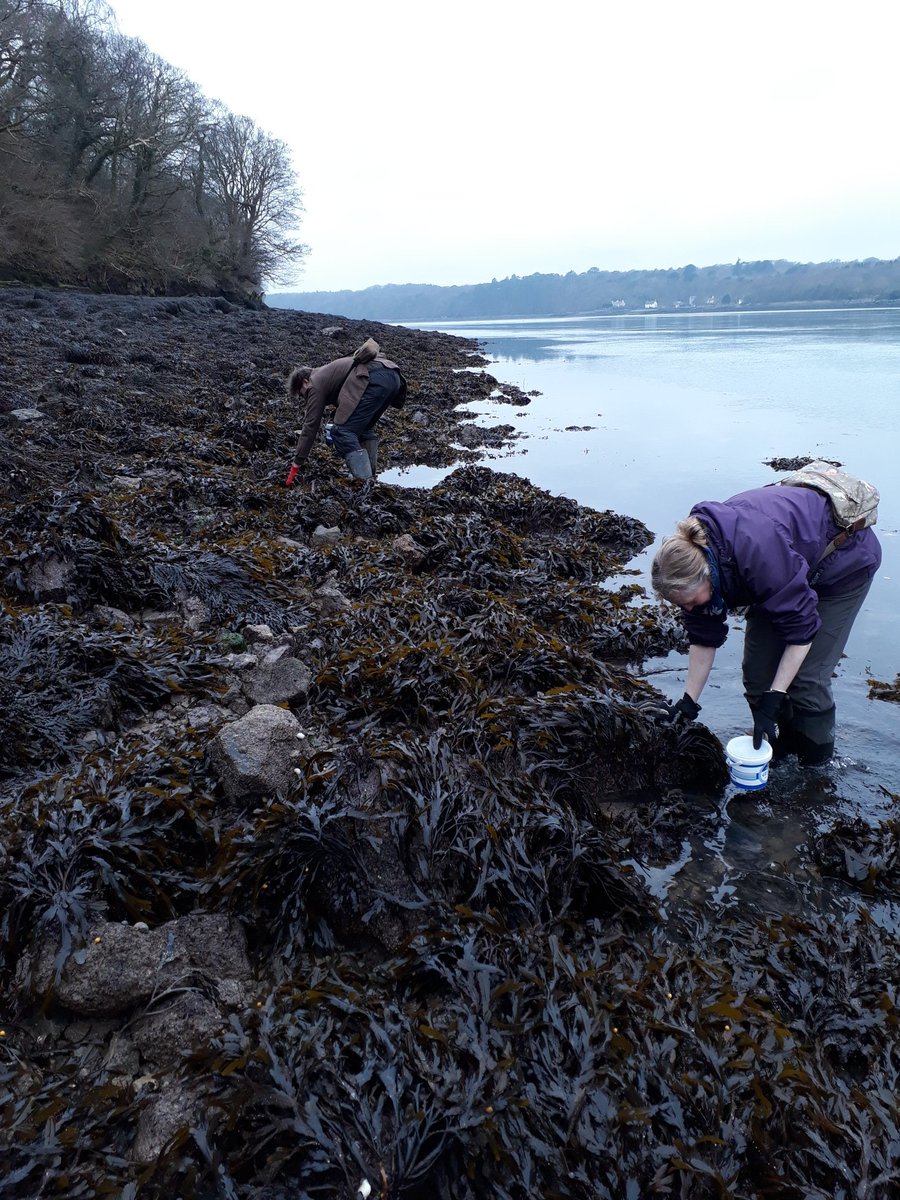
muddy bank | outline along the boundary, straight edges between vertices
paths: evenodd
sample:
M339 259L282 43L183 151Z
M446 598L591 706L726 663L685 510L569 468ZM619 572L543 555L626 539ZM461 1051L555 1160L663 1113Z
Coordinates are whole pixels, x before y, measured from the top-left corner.
M474 343L435 334L284 311L256 312L209 300L141 300L0 292L2 491L0 950L5 1009L0 1037L1 1177L11 1195L237 1196L265 1200L307 1196L464 1197L829 1194L847 1171L884 1197L898 1148L889 1044L897 1032L892 947L881 930L814 913L804 922L697 911L665 925L631 861L670 862L688 828L713 817L726 781L720 744L702 727L663 729L642 715L641 661L678 644L671 618L615 579L652 535L629 516L591 511L472 462L506 445L510 428L476 429L454 410L465 399L528 400L485 373ZM345 354L373 335L409 378L410 401L384 424L384 465L465 463L434 490L353 486L338 459L317 447L303 489L281 487L299 418L283 394L289 367ZM849 845L881 889L896 887L897 862L850 834L823 844L823 862L841 864Z

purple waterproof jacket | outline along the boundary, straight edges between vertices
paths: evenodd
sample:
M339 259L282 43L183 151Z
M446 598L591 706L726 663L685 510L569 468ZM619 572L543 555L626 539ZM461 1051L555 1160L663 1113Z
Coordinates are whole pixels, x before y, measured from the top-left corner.
M802 645L811 641L821 624L818 612L818 597L837 596L851 592L873 576L881 561L881 547L871 527L856 533L819 564L813 588L809 576L824 549L839 531L828 499L821 493L804 487L765 486L740 493L723 502L703 501L690 510L706 527L710 547L718 561L723 608L713 613L714 604L681 613L691 643L719 648L726 639L728 608L754 606L766 613L784 643Z

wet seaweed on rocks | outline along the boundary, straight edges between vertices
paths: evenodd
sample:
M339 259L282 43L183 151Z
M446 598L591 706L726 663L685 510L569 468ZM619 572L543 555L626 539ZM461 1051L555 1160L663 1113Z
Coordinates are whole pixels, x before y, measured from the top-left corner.
M212 801L202 770L203 752L195 734L174 743L158 728L143 734L131 734L87 755L80 765L23 789L15 798L0 803L7 862L0 888L0 975L13 968L21 951L47 939L58 947L54 961L57 978L69 955L85 938L90 922L102 914L114 919L162 921L196 906L198 895L209 886L206 876L215 847Z
M96 740L128 728L137 715L154 710L177 693L207 694L216 684L215 676L197 649L180 645L177 638L141 637L123 630L76 630L63 607L42 606L31 611L0 611L0 702L4 716L4 737L0 742L0 775L14 775L24 766L57 766L70 760L80 749L83 753L88 734Z
M872 679L868 680L869 688L868 695L869 699L876 699L900 704L900 673L892 683Z
M269 1200L355 1196L363 1182L377 1200L611 1200L639 1196L890 1200L898 1176L897 951L887 920L866 915L869 895L887 912L896 897L896 829L834 825L811 848L820 876L839 877L859 911L779 919L753 901L735 909L658 903L645 884L649 865L673 865L697 827L718 821L726 777L722 748L708 729L657 727L641 704L656 692L638 673L643 660L680 644L680 628L621 575L652 537L639 521L581 506L476 463L507 434L470 425L460 446L460 402L498 391L472 341L312 314L254 311L207 298L131 298L0 292L0 449L10 470L0 478L0 1114L0 1192L19 1200L41 1196ZM435 489L352 486L338 460L317 447L297 489L281 487L299 415L283 391L290 367L348 353L371 335L402 365L411 387L407 408L384 419L383 462L456 467Z
M900 902L900 819L884 820L874 827L860 820L838 824L816 836L812 848L815 859L826 874L843 879L858 887L867 895L888 896ZM893 796L895 803L900 801L900 797Z

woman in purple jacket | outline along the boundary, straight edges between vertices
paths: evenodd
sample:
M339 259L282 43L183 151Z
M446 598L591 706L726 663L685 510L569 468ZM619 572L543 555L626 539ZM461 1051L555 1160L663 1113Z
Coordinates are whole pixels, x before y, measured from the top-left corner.
M680 606L690 643L685 694L667 713L669 720L692 720L700 713L699 697L707 681L718 648L726 640L728 609L747 608L743 669L744 690L753 718L754 747L766 736L778 757L794 752L805 766L826 763L834 749L835 710L831 678L881 560L881 547L871 527L855 533L823 558L822 554L839 532L828 497L807 487L769 486L745 491L723 502L701 501L662 544L652 565L652 584L658 595Z

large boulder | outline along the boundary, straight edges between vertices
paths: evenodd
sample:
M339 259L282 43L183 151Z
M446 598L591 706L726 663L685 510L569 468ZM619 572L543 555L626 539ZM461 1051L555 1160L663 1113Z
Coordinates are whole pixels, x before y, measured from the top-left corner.
M145 926L107 922L92 927L85 948L69 956L54 993L58 1003L71 1011L86 1016L108 1016L129 1011L172 985L182 984L195 973L215 980L230 979L249 986L252 976L243 929L233 918L219 914L188 915L151 930ZM50 937L37 948L32 974L32 989L37 996L47 992L52 980L56 945Z
M305 697L309 691L311 676L309 669L297 659L289 655L286 646L281 646L266 655L255 670L249 672L242 682L245 694L257 705L277 705L294 702Z
M293 780L294 766L299 757L301 726L297 719L287 710L271 704L260 704L251 709L244 717L223 727L211 743L209 754L210 765L219 778L228 797L233 800L240 800L253 795L285 790Z

